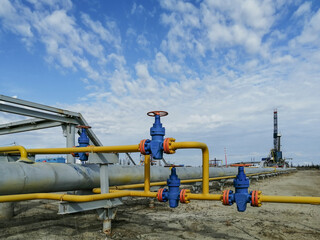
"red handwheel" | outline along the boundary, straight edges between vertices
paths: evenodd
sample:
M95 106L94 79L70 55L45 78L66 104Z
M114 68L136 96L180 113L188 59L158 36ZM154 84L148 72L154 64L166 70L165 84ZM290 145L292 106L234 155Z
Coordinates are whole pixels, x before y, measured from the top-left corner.
M168 114L168 112L164 111L151 111L147 113L148 116L155 117L157 115L161 117L167 116Z

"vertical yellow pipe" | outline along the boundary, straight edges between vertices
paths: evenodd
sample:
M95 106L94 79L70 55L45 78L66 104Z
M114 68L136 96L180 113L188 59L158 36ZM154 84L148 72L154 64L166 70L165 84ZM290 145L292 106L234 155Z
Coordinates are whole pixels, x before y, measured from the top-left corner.
M144 164L144 192L150 192L150 155L145 155Z
M202 181L203 189L202 193L205 194L209 194L209 151L207 147L202 149L203 167L203 179Z

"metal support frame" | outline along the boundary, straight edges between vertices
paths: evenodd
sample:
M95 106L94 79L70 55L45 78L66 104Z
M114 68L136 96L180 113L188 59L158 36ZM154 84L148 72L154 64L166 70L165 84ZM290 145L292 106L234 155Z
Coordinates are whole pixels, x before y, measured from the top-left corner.
M16 133L30 131L41 129L49 128L53 127L57 127L62 125L62 123L43 119L26 119L28 120L24 120L5 124L0 124L0 135L3 135Z
M0 95L0 101L4 102L0 104L0 111L29 117L33 117L30 119L4 124L0 124L0 135L10 134L54 127L62 126L66 139L66 146L71 147L75 146L75 132L74 127L77 125L88 125L83 116L79 113L57 108L32 102L10 97L2 95ZM119 159L117 154L110 154L100 153L96 156L101 159L101 161L109 163L117 163ZM94 133L92 129L87 129L88 136L93 145L98 146L102 146L102 144L98 138ZM67 156L67 163L74 163L74 158L71 156Z
M66 147L74 147L75 145L75 125L71 124L67 124L62 126L64 134L66 138ZM75 163L75 158L70 154L68 154L67 157L67 163Z
M58 214L67 214L81 212L91 210L97 210L98 212L98 216L101 211L102 208L103 212L106 209L112 208L123 204L122 203L119 199L112 199L110 200L103 200L88 202L60 202L59 205L59 210ZM101 220L105 220L100 218L99 218Z
M10 105L0 103L0 110L4 112L10 113L17 114L30 117L36 117L42 119L66 123L68 123L79 124L77 123L79 122L74 119L69 117L65 117L53 114L47 113L45 113L41 111L30 110L30 109L22 107L18 107Z
M129 153L125 153L126 155L132 163L133 165L137 165L136 164Z
M96 210L98 214L98 219L103 221L103 231L107 234L111 234L111 222L115 217L117 210L115 207L122 205L122 201L118 198L114 198L116 199L102 200L90 202L59 202L59 210L58 214L67 214L85 211L92 210ZM109 183L108 164L99 162L100 168L100 181L101 193L109 193Z
M0 135L10 134L49 128L61 126L65 137L66 137L66 147L71 147L75 146L75 125L83 125L88 126L88 124L82 115L78 113L32 102L6 96L0 94L0 111L25 116L32 118L5 124L0 124ZM107 233L111 231L111 220L117 211L113 211L112 207L122 204L122 202L118 199L113 199L111 200L104 200L100 201L79 203L63 202L59 204L59 214L65 214L97 209L103 209L102 213L104 222L104 229ZM101 187L104 191L109 192L109 180L107 172L107 164L110 163L115 163L119 161L117 154L112 154L100 153L95 155L95 159L98 159L106 165L101 165ZM13 204L3 203L0 206L0 218L11 218L13 215ZM98 138L90 128L87 132L91 145L102 146L102 144ZM67 154L67 163L71 164L75 163L75 159L71 154Z
M114 220L117 211L115 208L115 210L111 207L107 208L106 208L98 210L99 218L103 220L103 232L107 234L111 234L111 223L113 218ZM100 164L100 183L101 193L109 193L109 181L108 168L108 164Z

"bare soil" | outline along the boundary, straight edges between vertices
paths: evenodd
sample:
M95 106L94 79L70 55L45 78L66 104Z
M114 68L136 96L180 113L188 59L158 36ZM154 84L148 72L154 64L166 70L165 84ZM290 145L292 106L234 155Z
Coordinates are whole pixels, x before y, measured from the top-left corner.
M155 208L149 208L149 200L133 198L128 200L118 208L117 217L112 223L112 235L108 237L102 232L102 223L98 219L95 211L66 215L57 215L58 203L53 201L32 201L16 203L14 219L7 221L0 221L0 239L82 239L162 239L253 239L320 239L320 205L286 204L265 203L259 208L254 208L248 205L246 212L242 213L236 211L236 206L225 207L220 202L202 201L193 201L189 204L184 204L175 209L170 209L167 203L155 202ZM284 176L269 178L262 181L252 183L250 189L262 190L263 194L268 195L315 196L320 196L320 171L306 170Z

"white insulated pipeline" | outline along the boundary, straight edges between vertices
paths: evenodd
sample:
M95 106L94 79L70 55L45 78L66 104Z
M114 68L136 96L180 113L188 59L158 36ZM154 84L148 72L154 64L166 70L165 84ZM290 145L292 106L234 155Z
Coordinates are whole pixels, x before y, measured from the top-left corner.
M0 195L11 194L33 193L40 192L51 192L81 190L86 190L99 187L100 183L99 164L88 164L84 165L55 163L37 163L31 164L20 162L15 162L11 163L0 163ZM144 166L132 166L108 165L109 182L110 186L141 183L144 182ZM202 167L177 167L177 173L180 179L194 179L202 177ZM165 181L170 174L170 168L153 166L151 169L151 182L158 181ZM231 168L210 168L210 177L232 176L237 174L237 168L229 167ZM246 174L270 172L275 169L267 168L246 168ZM277 169L277 171L290 171L290 169Z

